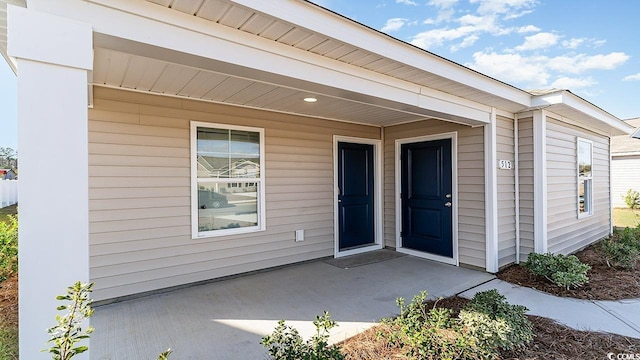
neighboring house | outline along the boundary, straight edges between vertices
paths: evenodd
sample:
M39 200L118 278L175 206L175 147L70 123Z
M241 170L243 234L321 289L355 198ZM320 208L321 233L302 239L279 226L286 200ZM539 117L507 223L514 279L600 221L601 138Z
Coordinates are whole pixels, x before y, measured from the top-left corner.
M532 252L570 253L610 234L610 136L629 134L634 128L603 110L566 90L526 92L393 38L306 1L216 0L88 1L9 0L7 29L0 27L0 51L17 72L21 167L20 255L20 356L36 358L47 338L44 332L54 318L55 296L76 280L95 282L94 300L109 301L160 289L329 256L343 256L387 247L444 263L495 272ZM64 156L70 176L52 177L58 170L56 162L42 162L53 154ZM221 197L215 189L232 188L232 183L252 190ZM219 206L200 206L199 201L220 202ZM295 241L296 230L304 231L304 241Z
M640 139L632 137L628 135L619 135L611 138L611 149L612 161L611 165L612 187L612 199L613 207L628 207L624 199L629 189L635 190L640 192ZM637 129L636 134L640 129L640 118L624 120L631 126Z
M13 169L0 169L0 179L3 180L15 180L17 176L17 175Z

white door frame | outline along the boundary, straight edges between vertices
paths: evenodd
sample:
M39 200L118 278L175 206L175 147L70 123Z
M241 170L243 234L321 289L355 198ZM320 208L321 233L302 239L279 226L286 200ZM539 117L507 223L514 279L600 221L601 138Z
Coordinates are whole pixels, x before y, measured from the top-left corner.
M334 145L334 220L334 256L335 258L381 249L383 248L383 219L382 212L383 208L382 185L382 144L381 140L334 135L333 139ZM374 145L374 205L374 234L375 242L371 245L349 250L340 251L339 244L339 224L338 201L339 190L338 187L338 143L341 142Z
M458 232L458 180L457 176L458 172L457 147L457 131L437 134L395 140L395 206L396 212L395 216L396 228L396 251L416 256L458 266L459 265ZM406 248L402 247L402 239L400 235L402 227L402 211L400 194L401 190L401 145L443 139L451 139L452 183L452 234L453 256L452 258L437 255Z

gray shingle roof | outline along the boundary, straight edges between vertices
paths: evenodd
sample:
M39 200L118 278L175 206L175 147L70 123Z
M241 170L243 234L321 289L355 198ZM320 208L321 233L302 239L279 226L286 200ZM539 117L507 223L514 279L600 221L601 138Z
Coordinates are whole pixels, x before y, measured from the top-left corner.
M640 139L633 138L629 135L623 135L619 136L614 136L611 141L612 145L612 154L627 153L640 153ZM635 118L633 119L624 120L627 124L640 129L640 118Z

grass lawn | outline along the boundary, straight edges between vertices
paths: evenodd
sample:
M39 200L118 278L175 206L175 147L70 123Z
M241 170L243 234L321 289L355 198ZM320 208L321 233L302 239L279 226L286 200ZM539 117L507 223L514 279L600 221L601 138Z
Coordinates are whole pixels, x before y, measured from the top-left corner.
M634 210L627 208L613 208L613 220L614 226L619 227L637 227L640 222L640 210Z
M0 208L0 222L8 222L8 216L11 215L16 215L17 213L17 203L16 205L8 206L9 207Z
M17 290L18 282L16 274L5 281L0 283L0 360L11 360L18 359L18 325ZM0 209L0 222L9 223L9 215L17 215L17 205L14 205Z

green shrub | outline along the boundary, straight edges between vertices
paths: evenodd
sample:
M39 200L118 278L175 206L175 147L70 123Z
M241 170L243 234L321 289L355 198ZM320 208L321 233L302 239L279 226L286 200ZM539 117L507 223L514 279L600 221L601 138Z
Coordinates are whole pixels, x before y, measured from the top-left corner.
M520 305L512 305L507 302L505 297L496 290L492 289L487 291L477 293L465 309L461 311L459 317L464 325L483 345L486 348L496 352L499 348L507 350L522 346L533 339L533 325L528 319L525 314L528 309Z
M613 235L607 239L603 240L598 248L605 259L609 267L613 267L634 268L637 261L640 257L640 228L625 228L621 230L615 230Z
M455 319L450 309L440 308L427 309L425 305L427 295L424 291L414 297L407 306L402 298L397 300L401 313L396 319L386 320L393 330L388 340L391 344L406 349L406 355L411 358L426 359L499 359L499 349L509 349L526 344L533 338L532 325L525 315L526 308L509 304L495 289L477 294Z
M335 345L328 345L329 330L337 325L335 321L331 320L329 313L325 311L322 316L316 316L316 320L312 322L316 328L316 334L305 342L299 334L298 330L290 326L286 325L284 320L280 320L273 333L262 338L261 344L266 347L272 359L277 360L343 360L344 356L340 351L340 347Z
M624 197L625 202L630 209L635 209L633 210L640 208L640 193L631 189L629 189Z
M50 337L46 344L51 343L51 347L41 351L52 354L52 360L67 360L88 350L88 345L75 346L84 339L89 339L90 335L94 330L90 325L84 329L82 328L84 321L92 316L94 312L91 306L92 302L90 294L93 290L94 283L82 283L79 281L67 288L66 294L57 296L56 300L68 302L68 304L61 305L57 307L58 311L66 310L67 312L62 315L56 315L56 320L57 324L47 330ZM168 349L159 355L157 360L168 360L169 356L172 352L171 349Z
M18 271L18 221L16 216L10 215L8 218L8 222L4 222L0 221L0 283Z
M568 289L582 286L588 282L587 272L592 268L588 265L583 263L574 255L565 256L560 254L542 254L530 253L528 259L523 265L534 274L545 278L558 286Z

